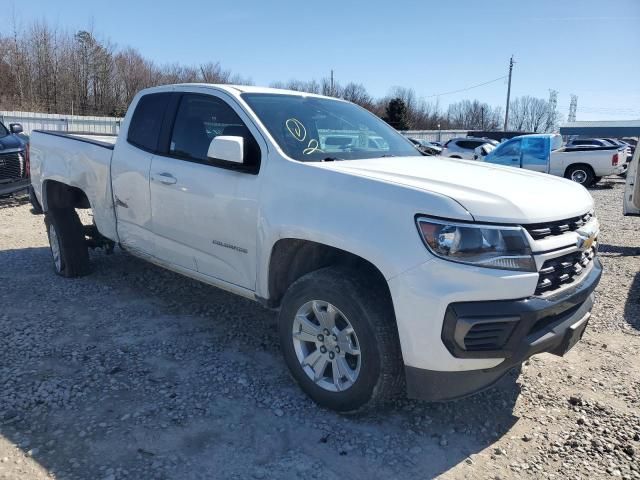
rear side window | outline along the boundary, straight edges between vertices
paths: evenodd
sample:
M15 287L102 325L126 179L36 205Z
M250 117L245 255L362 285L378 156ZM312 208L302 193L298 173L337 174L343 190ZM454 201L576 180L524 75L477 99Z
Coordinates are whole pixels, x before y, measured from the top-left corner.
M464 149L469 149L473 150L474 149L478 146L482 144L482 143L477 142L473 141L462 140L464 141L459 141L457 142L457 146Z
M129 126L127 138L128 142L138 147L151 152L156 152L158 148L158 141L165 111L171 94L169 93L157 93L144 95L139 101L133 115Z

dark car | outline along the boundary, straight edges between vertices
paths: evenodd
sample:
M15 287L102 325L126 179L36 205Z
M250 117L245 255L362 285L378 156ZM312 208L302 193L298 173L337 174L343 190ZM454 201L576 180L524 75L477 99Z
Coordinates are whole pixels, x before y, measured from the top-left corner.
M431 142L424 140L411 137L407 137L414 145L419 151L427 155L440 155L442 148L438 146Z
M30 186L29 169L29 151L28 142L20 135L23 130L21 125L16 123L10 124L8 129L0 122L0 196L5 196L25 190Z

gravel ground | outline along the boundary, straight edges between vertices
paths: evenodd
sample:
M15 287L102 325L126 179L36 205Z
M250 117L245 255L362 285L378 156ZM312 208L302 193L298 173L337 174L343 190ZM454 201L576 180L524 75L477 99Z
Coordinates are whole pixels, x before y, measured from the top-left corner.
M576 479L617 477L640 480L640 219L621 217L623 186L618 180L611 188L592 189L602 226L601 255L605 268L593 316L584 339L564 359L545 354L536 356L489 391L460 401L438 404L401 400L387 409L366 415L346 417L318 408L293 385L279 352L274 314L248 301L157 268L118 251L110 257L99 251L92 254L94 272L86 278L67 280L54 275L41 215L32 216L25 199L0 200L0 479L101 479L319 478L324 480L351 478L543 478Z

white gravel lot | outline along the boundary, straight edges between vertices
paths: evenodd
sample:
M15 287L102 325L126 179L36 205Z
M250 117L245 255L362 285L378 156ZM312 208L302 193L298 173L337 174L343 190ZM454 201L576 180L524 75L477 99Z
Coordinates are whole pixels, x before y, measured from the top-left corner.
M115 479L312 478L323 479L524 478L585 479L617 477L640 480L640 218L622 218L622 185L618 179L612 187L592 189L602 227L600 255L606 268L586 337L564 359L545 354L536 357L488 391L460 401L438 404L401 400L386 409L364 415L346 417L318 408L294 385L280 356L274 314L258 305L140 261L118 250L110 257L99 251L92 253L93 274L69 281L53 274L42 217L31 215L25 199L0 200L0 479Z

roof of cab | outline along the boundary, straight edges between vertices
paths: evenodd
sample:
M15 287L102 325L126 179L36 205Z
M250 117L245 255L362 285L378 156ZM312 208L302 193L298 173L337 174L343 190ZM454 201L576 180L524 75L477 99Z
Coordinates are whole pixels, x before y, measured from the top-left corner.
M221 84L197 83L181 83L179 84L174 84L164 85L156 87L152 87L145 90L150 91L164 89L168 87L197 87L210 88L216 90L222 90L232 95L236 96L242 93L259 93L272 94L289 95L324 98L336 100L342 100L335 98L322 95L298 91L265 87L241 85Z

